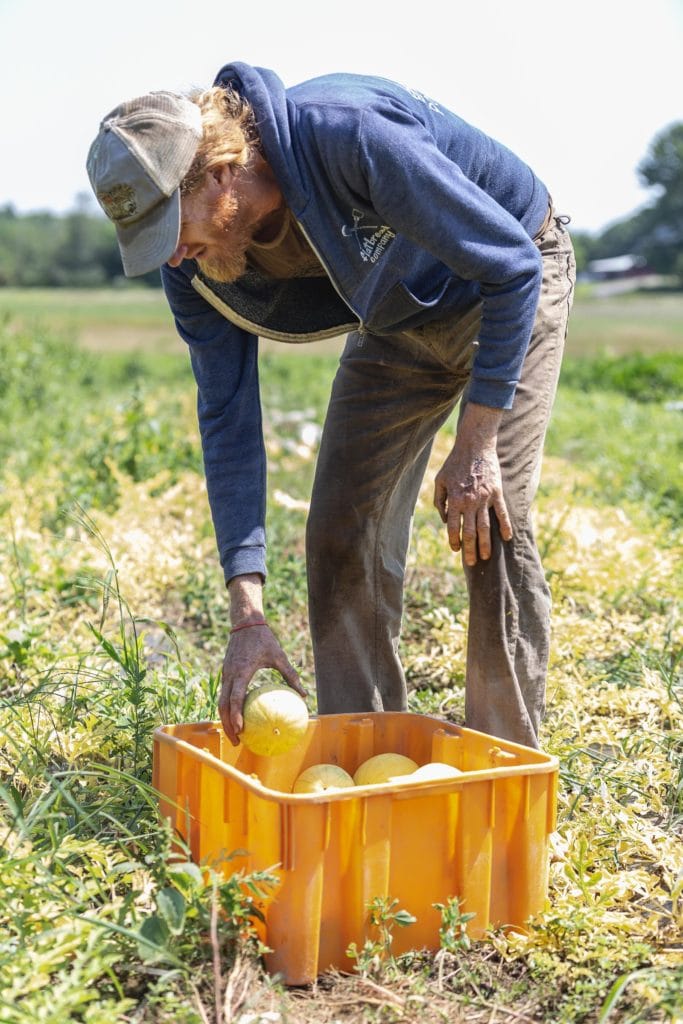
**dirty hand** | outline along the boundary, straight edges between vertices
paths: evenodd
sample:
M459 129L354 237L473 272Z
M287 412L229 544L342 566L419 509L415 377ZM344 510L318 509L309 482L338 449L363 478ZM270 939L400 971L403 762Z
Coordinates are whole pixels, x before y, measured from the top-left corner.
M219 713L225 732L233 745L239 744L239 734L243 728L242 708L248 685L254 674L261 668L275 668L289 685L305 699L306 693L300 682L298 674L289 661L279 643L267 624L258 625L252 625L231 634L224 658L222 670L222 686L218 704Z
M232 744L237 746L239 734L243 728L242 710L248 685L255 673L261 668L275 668L295 691L305 698L306 693L300 683L298 675L290 663L276 638L266 623L263 608L263 577L257 573L248 573L231 578L228 584L232 628L222 667L222 686L218 704L220 716L225 731Z
M500 467L496 450L497 432L502 410L468 403L459 426L454 447L435 479L434 504L447 528L450 546L455 551L462 550L465 563L469 566L476 564L477 557L487 560L491 556L490 507L496 512L503 540L512 539L512 528L503 495Z

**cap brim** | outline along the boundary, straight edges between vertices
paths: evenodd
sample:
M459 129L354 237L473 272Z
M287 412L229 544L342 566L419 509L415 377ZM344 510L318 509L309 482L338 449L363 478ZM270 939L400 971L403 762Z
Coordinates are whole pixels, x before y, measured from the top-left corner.
M159 268L172 256L178 245L181 221L180 204L180 190L178 189L171 197L158 204L148 215L136 222L126 226L117 223L116 230L125 277L139 276Z

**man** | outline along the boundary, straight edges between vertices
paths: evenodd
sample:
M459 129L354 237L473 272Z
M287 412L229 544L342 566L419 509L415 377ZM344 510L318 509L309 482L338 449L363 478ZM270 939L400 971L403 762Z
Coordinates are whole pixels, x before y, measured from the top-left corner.
M309 608L320 713L406 709L406 685L398 654L404 573L413 511L434 435L460 399L456 444L435 479L434 500L453 550L462 552L470 599L466 689L466 725L535 747L543 713L549 632L549 595L533 536L529 512L538 481L543 442L558 378L574 279L573 253L563 219L555 216L546 188L514 154L418 91L384 79L332 74L286 90L273 72L235 63L220 70L213 88L191 99L160 92L123 104L104 119L87 161L92 185L106 213L115 221L126 275L133 276L161 266L163 285L180 334L188 344L198 387L198 411L210 503L231 604L232 627L223 667L220 713L228 736L237 743L245 689L258 668L275 667L293 688L302 692L297 674L266 623L261 597L265 574L265 468L257 374L257 335L295 343L349 332L332 392L320 449L307 529Z

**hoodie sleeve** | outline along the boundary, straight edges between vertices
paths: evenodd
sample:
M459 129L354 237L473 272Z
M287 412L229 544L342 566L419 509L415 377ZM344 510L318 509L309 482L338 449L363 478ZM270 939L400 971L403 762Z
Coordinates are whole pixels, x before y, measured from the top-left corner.
M262 426L257 363L258 342L256 337L234 326L211 307L194 290L183 269L163 266L162 282L180 336L189 346L192 367L197 385L197 407L208 495L221 563L227 583L234 576L258 572L265 578L265 547L266 463Z
M542 261L538 249L518 221L464 173L457 163L441 151L427 127L407 110L390 105L365 111L360 126L356 175L360 171L370 202L383 221L440 260L460 278L478 282L482 301L482 312L478 352L473 366L470 399L481 404L502 408L510 408L535 319L542 274Z

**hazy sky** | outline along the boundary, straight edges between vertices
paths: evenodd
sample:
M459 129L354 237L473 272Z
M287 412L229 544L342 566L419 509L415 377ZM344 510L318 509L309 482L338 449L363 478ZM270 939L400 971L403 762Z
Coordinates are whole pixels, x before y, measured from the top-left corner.
M0 161L0 205L10 202L19 210L69 210L78 191L90 190L83 164L101 116L123 100L154 89L180 90L210 84L220 65L236 59L274 69L288 85L328 71L350 71L391 77L425 92L514 149L546 181L559 209L572 215L574 227L596 230L636 209L651 197L639 184L635 170L655 134L675 120L683 119L683 0L390 0L186 0L113 0L0 0L0 86L3 146Z

